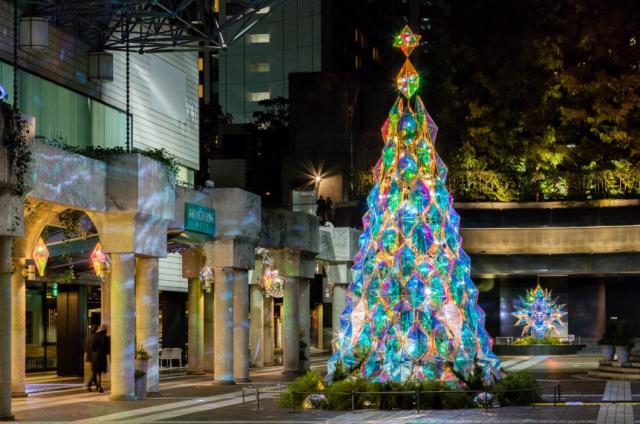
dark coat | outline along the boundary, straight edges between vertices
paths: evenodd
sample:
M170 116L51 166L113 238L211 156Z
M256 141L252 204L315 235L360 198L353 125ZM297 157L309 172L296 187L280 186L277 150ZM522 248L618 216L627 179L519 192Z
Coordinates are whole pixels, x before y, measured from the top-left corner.
M92 362L93 350L93 342L95 335L95 328L92 328L86 338L85 343L84 349L85 357L85 362Z
M92 371L98 373L103 373L107 371L107 356L110 352L110 342L109 338L106 333L106 329L101 331L99 331L94 335L92 343L92 357L91 361L92 365Z

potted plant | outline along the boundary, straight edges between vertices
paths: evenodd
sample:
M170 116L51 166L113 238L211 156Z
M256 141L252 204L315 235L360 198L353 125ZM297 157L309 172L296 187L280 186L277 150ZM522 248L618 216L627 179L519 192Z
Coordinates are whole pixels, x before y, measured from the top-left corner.
M603 334L597 343L600 347L604 362L609 362L613 361L615 352L614 347L616 332L616 327L614 321L609 321L606 325L605 330Z
M136 370L140 370L146 374L148 369L148 362L150 358L149 352L145 349L143 345L139 345L136 349L135 355L135 359L136 365L135 363Z
M138 400L142 400L146 399L146 373L136 368L135 373L135 395Z
M631 328L626 321L621 320L618 321L616 334L615 341L615 350L617 357L618 362L622 365L628 363L631 350L634 344L632 332Z
M135 386L136 396L139 400L146 399L146 391L147 379L146 377L148 369L148 362L150 358L149 352L145 349L143 345L138 345L136 349L135 356Z

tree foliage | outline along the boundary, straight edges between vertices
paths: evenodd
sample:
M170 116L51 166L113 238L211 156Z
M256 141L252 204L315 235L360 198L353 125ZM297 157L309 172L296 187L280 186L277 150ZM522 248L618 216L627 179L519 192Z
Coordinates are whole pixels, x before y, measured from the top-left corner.
M640 19L640 3L635 1L559 0L456 2L450 0L434 2L432 13L432 29L425 37L433 41L426 58L426 86L434 116L440 127L439 147L452 169L451 177L456 197L492 200L516 200L610 196L621 197L640 194L640 175L637 170L640 154L640 49L637 23Z

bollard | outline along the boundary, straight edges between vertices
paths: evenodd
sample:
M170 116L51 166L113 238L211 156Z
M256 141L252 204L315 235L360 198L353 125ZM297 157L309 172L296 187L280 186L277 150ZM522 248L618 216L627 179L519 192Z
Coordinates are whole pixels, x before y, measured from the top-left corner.
M355 413L355 396L354 391L351 391L352 408L352 412Z
M257 410L261 409L260 408L260 403L259 388L256 388L256 396Z
M243 387L242 392L242 405L245 406L245 390Z
M420 391L418 390L416 390L416 399L417 413L419 416L420 412Z

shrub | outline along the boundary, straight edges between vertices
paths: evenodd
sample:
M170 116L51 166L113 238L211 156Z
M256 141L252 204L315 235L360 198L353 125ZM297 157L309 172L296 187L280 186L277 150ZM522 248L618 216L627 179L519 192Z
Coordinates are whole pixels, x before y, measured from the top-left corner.
M332 410L350 410L352 407L352 402L351 391L364 392L369 391L370 384L366 380L359 378L354 380L350 379L335 382L327 389L327 396L328 408ZM373 395L357 394L355 397L355 406L357 410L363 408L365 401L373 402L377 401Z
M298 378L288 386L286 391L282 393L278 401L278 405L285 407L292 407L294 403L294 393L301 393L295 396L295 406L300 407L305 399L308 395L307 392L318 392L324 390L324 386L322 380L322 378L318 372L308 370L306 374Z
M561 344L560 338L552 336L537 337L533 336L526 336L516 340L514 344L519 345L532 345L537 344L556 345Z
M535 378L531 373L521 372L504 376L496 383L495 388L499 402L502 406L523 405L528 405L540 399Z
M605 331L601 337L598 341L598 345L614 345L616 336L616 325L615 321L608 321L605 328Z

